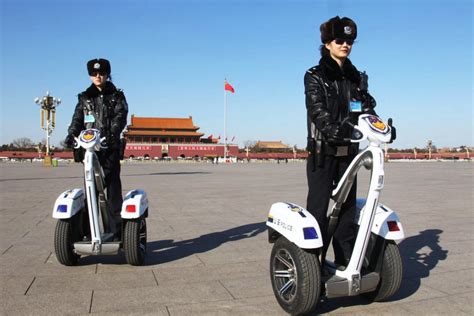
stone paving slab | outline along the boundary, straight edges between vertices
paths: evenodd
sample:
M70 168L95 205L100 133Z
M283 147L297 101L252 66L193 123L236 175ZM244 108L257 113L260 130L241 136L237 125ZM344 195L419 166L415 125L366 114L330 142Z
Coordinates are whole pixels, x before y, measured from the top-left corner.
M168 308L170 315L236 315L240 316L255 315L272 315L276 316L281 315L286 315L276 301L273 295L262 297L253 298L237 299L222 301L191 304L170 305Z
M246 262L244 263L232 263L213 265L204 265L204 264L184 269L180 268L167 268L162 266L158 266L153 271L157 281L158 285L189 283L221 280L223 282L230 280L245 278L250 278L259 277L263 275L267 276L267 272L262 268L258 262Z
M209 302L223 300L230 300L233 298L226 289L218 281L204 282L184 284L175 284L165 287L161 286L123 289L107 290L94 290L94 300L92 304L92 312L131 310L139 309L143 306L157 305L172 304Z
M35 295L2 295L2 314L9 315L60 315L85 314L90 313L92 291L74 292L63 289L62 295L58 297L58 293L50 294L52 293L44 294L40 293Z
M271 250L264 223L269 208L274 201L289 201L304 206L307 192L304 163L215 165L201 163L183 164L182 163L124 163L122 170L123 191L141 187L148 192L150 203L150 216L148 220L148 253L144 266L136 267L126 264L124 255L82 257L76 267L66 267L59 264L54 253L53 241L55 222L51 217L52 207L57 196L66 189L82 186L81 167L75 164L61 164L56 168L45 168L38 164L0 164L0 255L1 315L89 315L285 315L272 293L269 275L269 257ZM388 302L372 303L361 297L342 298L323 300L316 313L342 315L473 314L474 231L473 196L474 165L470 163L398 162L386 164L386 183L380 201L398 212L404 226L406 239L399 243L404 265L404 277L400 291ZM359 174L359 196L365 193L362 183L368 179L369 172Z
M158 285L157 284L152 271L132 271L134 272L122 273L108 273L88 274L54 275L36 276L35 280L31 285L28 291L28 295L52 293L56 293L60 294L66 287L69 290L79 292L97 290L120 289L128 290L132 288L150 287Z

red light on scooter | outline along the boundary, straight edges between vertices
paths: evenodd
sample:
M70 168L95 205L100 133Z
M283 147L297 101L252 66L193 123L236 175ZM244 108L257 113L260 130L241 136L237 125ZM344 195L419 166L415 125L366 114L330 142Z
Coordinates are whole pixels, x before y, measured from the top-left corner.
M399 229L398 225L396 221L387 221L387 223L389 231L400 231L400 227Z
M131 213L135 213L136 211L136 206L134 205L127 205L125 211Z

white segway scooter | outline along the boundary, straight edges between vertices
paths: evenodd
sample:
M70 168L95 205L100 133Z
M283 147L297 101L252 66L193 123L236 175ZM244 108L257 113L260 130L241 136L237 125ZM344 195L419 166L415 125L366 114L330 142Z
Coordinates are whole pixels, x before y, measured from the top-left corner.
M384 156L381 145L391 140L391 119L388 126L375 115L364 114L359 116L357 126L353 126L352 142L360 142L366 139L370 144L355 157L332 193L334 204L328 215L328 241L324 241L324 247L318 222L308 211L297 205L289 203L274 203L269 211L267 223L270 243L274 243L270 260L270 270L272 287L278 302L285 311L291 314L304 314L315 310L322 296L329 298L357 295L361 294L374 301L386 300L398 291L402 278L402 262L398 247L395 242L404 238L403 226L395 212L377 201L384 184ZM348 195L357 174L362 165L371 171L370 185L366 199L357 199L357 215L358 231L353 251L347 267L338 267L332 262L325 259L328 247L337 225L339 212ZM318 261L321 254L322 265Z
M101 138L99 130L95 129L88 129L81 132L78 138L75 138L76 144L75 148L81 148L85 149L84 160L85 191L79 188L64 191L56 200L53 211L53 218L58 219L54 236L54 245L57 258L61 264L69 266L76 264L80 255L117 255L122 248L125 253L126 261L132 265L142 265L145 259L147 239L146 218L148 216L148 201L146 193L142 190L133 190L128 192L125 197L121 208L122 232L118 232L114 218L107 210L107 193L104 182L104 174L98 158L95 152L105 148L105 137ZM118 236L122 237L118 240Z

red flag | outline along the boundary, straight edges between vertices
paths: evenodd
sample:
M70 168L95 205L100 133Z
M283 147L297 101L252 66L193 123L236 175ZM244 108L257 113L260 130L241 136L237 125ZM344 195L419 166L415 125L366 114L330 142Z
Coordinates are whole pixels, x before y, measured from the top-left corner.
M211 135L207 137L207 139L212 140L213 136L212 133Z
M233 87L225 80L225 87L224 87L226 91L230 91L231 93L235 93L235 91Z

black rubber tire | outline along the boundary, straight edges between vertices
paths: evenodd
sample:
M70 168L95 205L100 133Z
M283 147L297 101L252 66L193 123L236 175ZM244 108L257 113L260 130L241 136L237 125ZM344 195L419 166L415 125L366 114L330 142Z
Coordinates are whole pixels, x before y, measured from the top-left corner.
M145 259L146 253L147 236L146 219L144 218L141 218L133 220L128 220L125 222L123 234L123 247L127 263L131 265L138 266L143 264Z
M61 219L57 221L54 238L54 243L55 253L58 261L62 264L67 266L71 266L76 265L80 256L74 252L74 243L78 238L77 228L74 222L74 217L69 219Z
M319 301L321 289L321 276L319 260L317 255L300 248L281 235L276 241L271 252L270 265L270 271L272 287L276 298L281 307L289 314L306 314L315 310ZM282 291L289 283L286 291ZM289 275L287 277L282 275Z
M403 276L403 265L401 256L397 244L393 241L388 241L385 246L382 265L380 275L380 279L379 284L376 290L372 292L363 294L367 298L372 301L378 302L383 301L388 299L396 293L400 287Z

